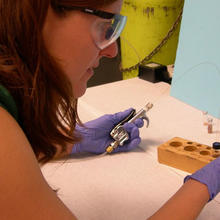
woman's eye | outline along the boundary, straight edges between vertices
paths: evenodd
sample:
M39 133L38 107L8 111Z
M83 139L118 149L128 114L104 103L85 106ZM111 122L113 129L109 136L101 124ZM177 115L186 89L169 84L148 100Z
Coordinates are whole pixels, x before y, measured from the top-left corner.
M111 26L106 30L105 35L105 39L108 40L109 40L114 32L114 28L113 30L112 26Z
M110 39L110 38L112 35L114 31L112 27L112 22L105 22L101 27L102 37L100 37L104 40L106 40Z

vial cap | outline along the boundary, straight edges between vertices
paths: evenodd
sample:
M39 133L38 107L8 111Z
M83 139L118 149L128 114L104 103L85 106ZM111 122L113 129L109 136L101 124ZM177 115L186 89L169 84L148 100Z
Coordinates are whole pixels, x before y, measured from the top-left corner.
M213 149L220 150L220 142L215 142L212 144L213 148Z

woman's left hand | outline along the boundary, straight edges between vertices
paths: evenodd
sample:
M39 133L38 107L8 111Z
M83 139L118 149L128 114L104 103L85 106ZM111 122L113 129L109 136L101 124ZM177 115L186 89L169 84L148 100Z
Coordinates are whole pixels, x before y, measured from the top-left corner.
M107 114L94 120L87 122L84 127L77 125L75 130L82 136L82 141L78 143L73 146L72 153L88 152L93 153L99 154L105 152L107 147L114 141L110 135L111 130L122 120L128 116L133 109L131 108L124 111L125 112L121 112L114 114ZM143 119L139 118L132 123L126 123L123 125L124 129L128 132L129 136L128 140L124 142L124 145L116 148L113 152L118 152L129 151L137 147L141 141L141 139L139 136L139 128L143 127Z

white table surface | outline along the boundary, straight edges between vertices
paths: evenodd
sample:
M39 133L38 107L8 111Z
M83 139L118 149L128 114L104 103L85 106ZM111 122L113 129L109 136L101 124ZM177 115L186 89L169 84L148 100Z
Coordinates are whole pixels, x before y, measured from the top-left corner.
M148 116L150 120L150 124L149 128L141 128L140 132L142 141L139 147L134 151L103 156L89 155L73 157L67 160L62 160L46 164L42 167L42 171L50 186L54 189L59 189L58 195L70 210L81 220L144 220L155 212L166 201L174 194L183 183L183 179L188 173L158 163L157 158L157 146L176 136L205 144L210 145L219 138L219 121L214 118L214 131L211 135L207 133L207 127L203 125L203 119L201 111L177 100L169 95L170 85L162 82L154 84L134 77L133 79L125 80L94 87L89 88L86 93L79 101L79 115L84 123L107 113L114 113L132 107L138 110L145 105L149 101L154 103L154 107L149 111ZM198 218L200 220L220 220L220 196L218 195L212 202L208 203Z

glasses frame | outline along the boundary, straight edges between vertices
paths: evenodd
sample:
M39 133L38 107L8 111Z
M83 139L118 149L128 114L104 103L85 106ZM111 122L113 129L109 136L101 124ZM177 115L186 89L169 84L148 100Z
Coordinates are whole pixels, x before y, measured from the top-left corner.
M78 10L85 13L94 15L104 19L112 19L116 14L100 10L89 8L80 7L72 6L66 6L60 5L57 7L61 10L68 10L66 11Z
M99 17L103 19L107 19L109 20L114 18L115 17L121 17L125 18L125 22L126 24L127 17L120 14L107 12L105 11L94 9L86 7L71 6L61 5L57 5L54 7L57 11L58 9L60 12L71 11L76 10ZM110 40L105 46L102 46L95 41L96 46L100 49L102 50L110 45L115 41L116 41L120 34L117 36L116 34L116 38L114 40ZM122 29L120 32L121 33Z

